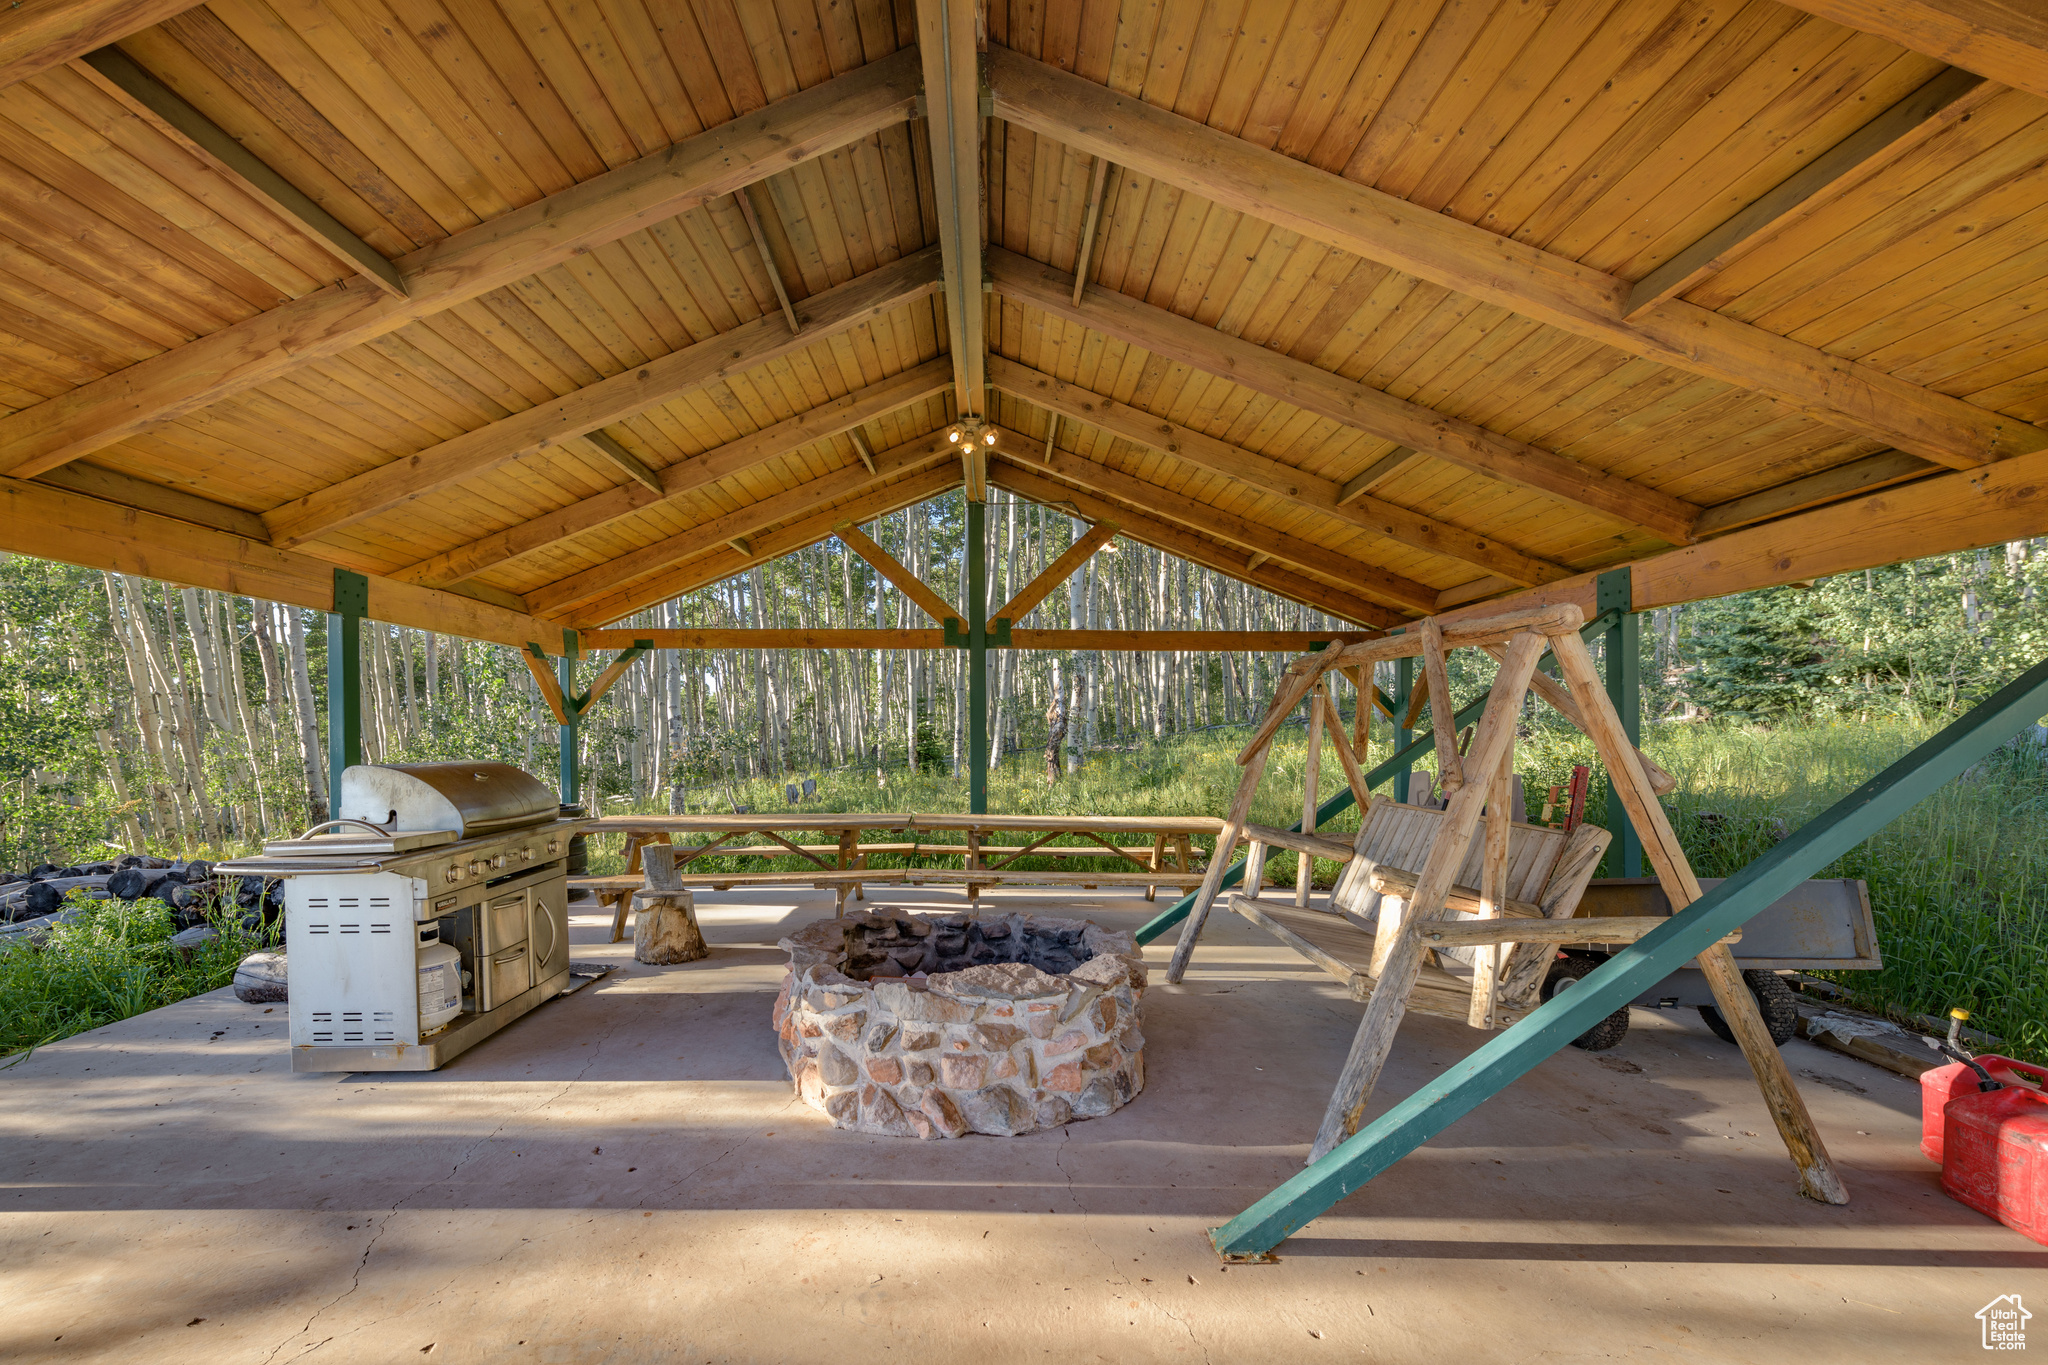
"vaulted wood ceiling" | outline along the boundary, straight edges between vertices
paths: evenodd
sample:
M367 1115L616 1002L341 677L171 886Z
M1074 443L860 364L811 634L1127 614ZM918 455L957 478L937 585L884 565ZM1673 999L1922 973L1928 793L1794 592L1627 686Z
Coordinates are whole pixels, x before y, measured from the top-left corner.
M0 544L29 553L316 599L322 564L369 573L389 610L507 640L604 623L881 513L982 478L1353 620L1380 625L1697 543L1751 569L1686 578L1697 596L1803 571L1771 546L1842 535L1850 502L1892 485L1945 510L1912 538L1863 546L1888 561L2048 529L2019 496L2048 443L2048 25L1971 0L1358 0L1101 2L625 0L593 7L537 0L70 0L0 15L0 362ZM984 471L944 439L957 416L986 416L999 434ZM1997 516L1970 511L1987 465L2001 465Z

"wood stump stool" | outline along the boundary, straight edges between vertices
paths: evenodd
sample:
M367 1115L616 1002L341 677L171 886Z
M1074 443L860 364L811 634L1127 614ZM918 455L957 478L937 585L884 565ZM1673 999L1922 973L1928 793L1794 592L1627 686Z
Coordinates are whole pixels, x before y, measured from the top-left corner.
M669 965L704 959L710 953L695 918L692 892L681 886L672 848L655 844L644 849L647 888L636 895L635 960L654 965Z

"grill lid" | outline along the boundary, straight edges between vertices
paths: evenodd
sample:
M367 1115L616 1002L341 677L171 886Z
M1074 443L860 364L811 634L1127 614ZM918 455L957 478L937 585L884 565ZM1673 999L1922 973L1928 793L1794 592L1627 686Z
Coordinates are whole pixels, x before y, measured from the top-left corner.
M458 839L540 823L555 818L558 805L553 791L526 772L507 764L476 761L394 765L355 765L343 770L339 816L369 822L392 832L449 831Z

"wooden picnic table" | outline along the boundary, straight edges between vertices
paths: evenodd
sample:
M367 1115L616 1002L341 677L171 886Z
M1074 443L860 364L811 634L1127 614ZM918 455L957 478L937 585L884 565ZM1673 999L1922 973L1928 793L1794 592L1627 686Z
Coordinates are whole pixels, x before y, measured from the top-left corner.
M1144 885L1150 901L1161 883L1191 889L1199 881L1193 837L1220 834L1224 822L1211 816L1058 816L848 812L793 812L779 815L623 815L592 820L587 833L622 835L628 860L624 877L580 877L576 885L595 891L614 908L614 941L619 941L638 881L642 847L656 843L674 846L676 835L693 836L698 842L677 848L677 870L706 855L792 856L804 859L811 867L759 873L684 873L683 885L713 888L801 883L832 887L841 910L849 896L864 898L862 885L962 881L973 904L983 887L1009 884ZM1139 872L1025 871L1010 866L1026 856L1117 856ZM867 858L884 852L912 859L962 858L960 868L868 869ZM1150 835L1150 847L1124 847L1107 836ZM1050 844L1061 837L1082 837L1100 845L1100 850ZM786 834L831 834L831 845L798 843ZM960 842L932 842L919 837L927 832L962 835ZM764 837L780 848L732 843L749 836ZM887 832L890 840L862 842L868 831ZM1017 842L993 842L991 835L1021 836Z

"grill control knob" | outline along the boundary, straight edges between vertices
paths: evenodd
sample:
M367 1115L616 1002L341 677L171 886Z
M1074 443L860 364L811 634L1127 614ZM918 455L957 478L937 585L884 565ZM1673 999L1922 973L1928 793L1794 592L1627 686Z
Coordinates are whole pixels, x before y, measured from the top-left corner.
M475 875L479 874L483 868L483 864L481 860L472 860L468 866L469 874Z

